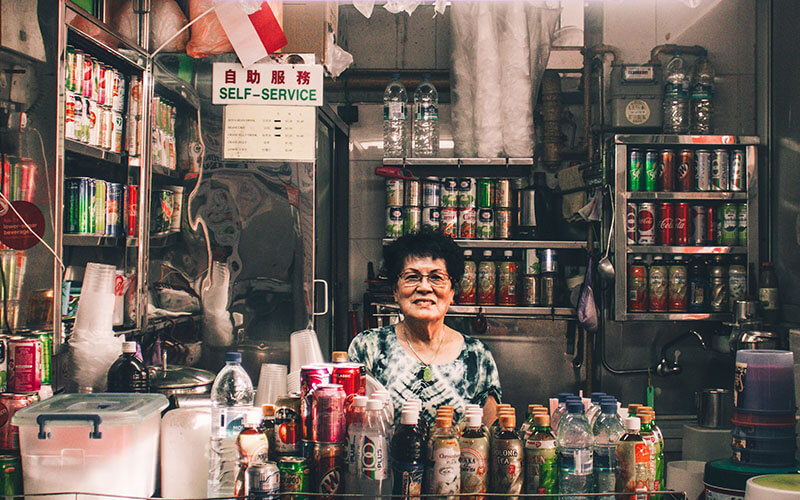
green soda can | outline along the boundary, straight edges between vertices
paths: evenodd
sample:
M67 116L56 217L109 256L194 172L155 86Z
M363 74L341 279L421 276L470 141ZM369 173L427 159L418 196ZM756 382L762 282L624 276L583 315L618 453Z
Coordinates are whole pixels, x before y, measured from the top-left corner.
M645 155L644 174L644 191L656 191L656 181L658 176L659 156L658 152L655 150L647 150Z
M311 470L307 459L303 457L290 456L286 456L279 459L278 467L280 475L280 489L282 494L291 493L311 492ZM307 500L307 495L290 494L292 495L284 495L282 498L290 500Z
M94 181L95 185L94 208L94 226L93 233L97 235L103 235L105 232L106 208L106 197L107 185L106 181L95 179Z
M644 159L642 151L634 148L630 153L630 158L628 171L629 177L629 191L638 191L642 190L642 173L644 165Z
M736 204L732 203L726 203L721 206L720 214L722 225L720 233L721 237L720 244L727 246L731 246L736 244L738 239L737 235L738 231L738 210Z
M2 495L7 497L22 494L22 489L21 461L19 456L13 455L0 455L0 477L2 480Z
M748 224L747 203L741 203L737 205L737 237L738 245L745 246L747 245L747 238L748 232L747 228Z
M553 494L558 492L557 487L558 471L557 467L556 444L555 438L549 427L549 415L534 415L533 431L525 442L525 449L526 467L525 474L526 494Z
M478 208L492 208L493 206L495 195L495 187L494 180L490 178L479 178L477 186L477 197L476 202Z
M47 331L42 330L38 331L34 331L28 336L39 340L42 348L41 363L41 384L48 384L52 383L52 361L53 339L53 333Z

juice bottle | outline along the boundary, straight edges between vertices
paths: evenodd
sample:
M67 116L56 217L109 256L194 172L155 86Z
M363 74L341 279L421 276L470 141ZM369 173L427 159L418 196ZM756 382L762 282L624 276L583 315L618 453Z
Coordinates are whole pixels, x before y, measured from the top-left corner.
M246 414L244 427L236 439L236 447L239 459L239 466L235 477L234 492L234 496L243 496L245 493L245 479L247 467L251 463L263 463L269 461L269 445L267 436L258 429L261 423L261 412L255 409Z
M615 452L617 459L616 481L615 488L617 500L647 500L650 456L648 447L640 433L640 419L636 417L630 417L625 420L625 428L626 432L617 443ZM640 493L632 495L630 493Z
M549 425L550 417L546 414L537 414L533 418L534 422L531 433L525 442L526 476L525 481L527 494L558 493L557 485L558 475L555 437L551 431Z
M465 428L459 440L460 450L460 490L461 494L474 493L486 493L488 489L489 455L490 449L488 436L483 433L480 413L472 412L467 415ZM477 495L469 497L463 497L467 500L484 500L484 496Z

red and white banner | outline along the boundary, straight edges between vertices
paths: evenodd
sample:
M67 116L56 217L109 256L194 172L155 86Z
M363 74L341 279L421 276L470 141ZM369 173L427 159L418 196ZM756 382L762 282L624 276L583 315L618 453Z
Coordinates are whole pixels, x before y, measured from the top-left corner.
M287 44L286 36L268 3L264 1L222 0L216 0L215 12L220 23L240 60L242 66L247 67L266 57Z

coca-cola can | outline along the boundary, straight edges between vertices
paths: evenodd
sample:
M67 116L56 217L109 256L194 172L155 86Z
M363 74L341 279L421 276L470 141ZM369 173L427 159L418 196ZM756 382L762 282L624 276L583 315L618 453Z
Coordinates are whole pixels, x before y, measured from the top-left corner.
M675 215L675 224L674 239L676 245L689 245L690 223L690 211L688 203L681 202L676 204Z
M640 245L651 245L655 244L655 204L649 202L639 203L637 218L637 228L638 234L637 243Z
M696 191L710 191L711 189L712 154L710 150L698 150L696 153L696 157L695 180L694 187Z
M704 237L705 241L711 244L716 243L717 235L716 224L715 220L717 216L718 210L715 206L710 205L706 207L706 217L705 224Z
M301 393L300 409L302 424L301 438L305 440L311 440L313 435L312 400L312 396L316 388L322 385L330 383L332 368L326 364L319 363L302 366L300 375Z
M675 191L676 176L675 159L675 152L670 149L661 150L660 157L660 162L658 172L658 189L661 191Z
M690 240L692 245L701 246L705 244L706 231L707 227L707 207L700 205L691 206L691 235Z
M637 244L638 238L637 232L638 222L638 205L635 203L628 203L627 206L626 227L627 241L628 246Z
M677 191L690 192L693 190L694 182L695 160L695 156L692 150L685 149L680 151L679 165L677 169Z
M659 204L658 211L658 231L657 240L660 245L672 245L674 241L674 204L667 202Z
M364 365L360 363L338 363L334 365L333 372L331 376L331 382L342 386L346 395L351 396L366 395L366 370Z
M315 443L343 443L345 438L345 412L344 412L346 396L344 389L340 384L323 384L317 386L313 392L312 403L312 438Z

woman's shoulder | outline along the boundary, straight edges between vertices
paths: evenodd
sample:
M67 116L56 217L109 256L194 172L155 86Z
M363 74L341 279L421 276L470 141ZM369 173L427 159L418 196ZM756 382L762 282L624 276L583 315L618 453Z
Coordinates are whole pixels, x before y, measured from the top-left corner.
M477 338L471 336L463 333L461 333L464 343L464 349L468 351L473 351L482 352L487 350L485 346L482 341Z
M389 325L387 326L379 327L366 330L359 333L353 340L365 343L381 342L395 335L394 325Z

